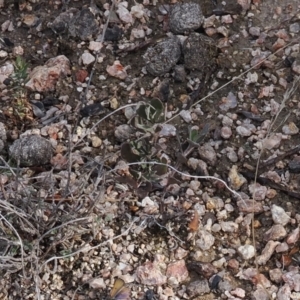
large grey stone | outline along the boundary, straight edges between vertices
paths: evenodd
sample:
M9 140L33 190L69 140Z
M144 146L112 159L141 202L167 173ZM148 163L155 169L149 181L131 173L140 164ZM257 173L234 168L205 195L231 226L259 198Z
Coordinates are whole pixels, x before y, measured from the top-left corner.
M177 34L183 33L187 31L191 31L199 28L202 24L204 20L204 17L202 13L200 5L196 3L190 2L192 3L179 3L175 4L173 8L171 10L169 21L170 30L174 33Z
M215 44L214 40L202 34L195 33L191 33L185 42L183 46L184 64L187 69L192 70L197 70L205 73L208 69L213 69L215 65L215 59L217 55L217 48Z
M51 143L47 140L37 135L28 135L30 136L25 136L17 140L10 146L9 151L10 158L21 166L37 166L44 165L49 163L53 155L53 151Z
M179 59L181 54L181 47L180 42L178 38L174 36L170 38L165 39L157 44L153 47L149 47L143 57L146 63L146 69L151 75L158 76L166 74L168 72L175 66Z

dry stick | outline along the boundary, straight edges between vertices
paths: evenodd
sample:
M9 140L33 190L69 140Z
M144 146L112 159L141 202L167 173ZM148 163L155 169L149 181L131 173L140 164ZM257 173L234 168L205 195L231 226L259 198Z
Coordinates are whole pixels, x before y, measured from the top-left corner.
M68 132L68 137L69 141L68 146L68 157L69 155L68 162L68 175L67 182L65 187L65 191L62 194L63 198L67 197L67 196L69 193L69 187L71 179L72 160L72 156L71 145L72 138L71 133L67 126L65 126L65 127Z

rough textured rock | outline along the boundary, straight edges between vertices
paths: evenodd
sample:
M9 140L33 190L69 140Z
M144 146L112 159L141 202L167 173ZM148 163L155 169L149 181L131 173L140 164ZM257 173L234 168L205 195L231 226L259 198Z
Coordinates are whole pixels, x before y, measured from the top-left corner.
M183 33L186 31L194 30L199 28L202 24L204 20L204 16L203 15L199 4L191 2L192 3L179 3L175 4L171 11L169 19L169 23L170 29L172 32L176 34Z
M90 39L98 32L99 28L94 15L88 8L85 8L80 11L76 8L72 8L62 13L51 23L50 27L55 33L60 34L69 32L70 35L74 37L78 37L82 40L86 40Z
M255 248L251 245L243 245L245 246L240 246L238 249L239 254L241 255L243 259L247 260L252 258L253 256L254 258L255 252Z
M15 141L9 149L10 158L11 158L16 162L20 162L20 166L37 166L44 165L49 163L51 159L53 154L53 150L51 145L49 141L37 135L29 135Z
M270 241L266 244L266 245L264 249L263 250L261 255L257 256L257 262L259 265L263 265L267 263L267 262L271 257L274 252L276 247L279 243L280 242Z
M64 54L56 57L49 59L44 66L38 66L33 69L29 76L30 80L26 83L26 87L33 91L43 92L48 91L53 91L57 82L61 76L70 75L71 73L70 66L70 62L68 58Z
M202 295L210 292L210 288L209 287L208 282L205 278L204 280L198 280L191 283L187 286L187 292L191 299L194 297Z
M200 238L196 240L196 246L205 251L210 249L213 245L215 241L215 239L213 235L207 231L206 230L202 230L198 233L199 237Z
M230 291L238 287L239 284L233 276L226 274L219 283L218 285L218 289L221 291Z
M273 226L269 229L269 230L265 232L264 237L264 239L268 241L271 240L279 240L283 238L287 235L286 229L281 224L277 224Z
M183 47L184 63L185 67L190 70L197 70L203 72L213 68L215 64L214 60L217 54L217 49L215 45L214 40L204 35L193 32L189 36L184 43Z
M230 186L235 190L239 190L243 184L245 184L247 182L246 178L239 173L237 171L237 166L235 165L233 165L229 172L229 176Z
M78 37L82 40L87 40L92 38L98 31L99 30L97 22L96 22L94 14L91 12L89 8L85 8L78 12L74 18L72 18L69 24L69 31L72 36Z
M182 282L188 279L189 274L185 264L185 261L182 259L169 264L167 268L166 275L168 278L168 282L177 284Z
M79 11L75 8L72 8L68 10L64 12L63 12L58 16L57 16L49 27L57 34L61 34L67 32L67 31L69 24L71 21Z
M249 213L253 213L251 212L258 213L259 213L263 211L263 206L261 202L255 201L251 199L247 199L245 200L241 200L237 201L237 204L240 212Z
M143 266L139 266L136 271L136 273L137 277L142 284L147 285L162 285L166 283L167 279L168 278L164 275L163 275L157 263L148 261Z
M181 54L181 49L180 42L178 38L174 36L170 38L165 39L153 47L149 47L143 57L146 63L146 68L148 72L152 75L157 76L163 75L171 70L175 66L179 59Z
M108 27L105 33L105 41L117 41L121 38L123 34L123 30L119 27L116 25L115 24L112 28Z
M290 217L285 211L283 208L274 204L271 208L272 218L275 224L280 224L284 226L285 225L290 221Z
M207 143L202 146L200 146L198 151L201 158L207 161L212 165L215 165L217 159L217 155L214 149L210 144Z

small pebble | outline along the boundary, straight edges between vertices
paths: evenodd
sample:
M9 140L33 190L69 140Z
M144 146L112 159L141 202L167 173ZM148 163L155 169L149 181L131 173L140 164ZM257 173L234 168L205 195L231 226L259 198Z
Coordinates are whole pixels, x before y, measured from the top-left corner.
M192 121L192 117L190 111L186 110L181 110L179 114L180 114L180 115L183 119L185 122L190 123Z
M285 134L290 135L294 135L299 133L299 129L295 124L294 122L290 122L288 125L284 125L282 129L282 132Z
M91 54L86 52L82 54L81 58L82 62L84 65L88 65L94 62L95 61L95 57Z
M231 187L235 190L239 190L243 184L245 184L247 182L246 178L242 176L242 175L237 172L237 167L238 166L234 165L231 167L228 177L229 175L229 179Z
M279 240L283 238L287 235L287 233L285 229L281 224L276 224L278 225L273 225L269 230L265 232L264 237L264 239L268 241L273 240Z
M287 284L283 285L283 286L279 288L279 290L277 294L277 300L289 300L291 299L290 295L291 297L291 289L289 285Z
M94 135L91 139L92 143L92 146L95 148L97 148L101 146L102 145L102 141L99 137L95 136Z
M200 238L196 240L196 246L200 248L201 250L206 251L210 249L214 244L215 240L214 236L209 232L203 229L198 232L198 235Z
M4 51L5 50L0 50L0 58L4 58L8 56L8 52Z
M207 143L202 146L200 146L198 151L201 158L207 161L212 165L215 165L217 157L216 151L214 149L210 144Z
M258 37L260 35L261 31L260 27L250 27L249 30L249 34L253 36L257 36Z
M290 221L290 217L289 216L282 207L278 206L274 204L273 204L271 208L272 218L275 224L280 224L284 226Z
M219 222L219 223L221 227L224 232L236 232L238 229L238 224L234 223L236 222L230 221L226 221L228 222Z
M236 296L240 298L245 298L246 293L244 289L243 291L243 289L238 287L238 288L235 289L230 292L232 294L230 295Z
M225 126L221 128L221 137L225 139L229 139L231 137L232 133L232 131L230 127L226 126Z
M198 296L200 296L206 294L210 292L210 288L207 280L205 279L201 280L197 280L192 282L187 285L187 294L189 295L190 299L192 299Z
M299 240L300 234L300 228L298 227L292 231L288 236L286 240L287 244L291 245L295 244Z
M284 242L280 244L276 247L276 251L277 253L284 252L288 251L289 247L287 243Z
M289 29L290 33L299 33L300 29L300 24L297 22L298 23L294 23L290 24Z
M281 269L277 268L273 269L272 268L269 272L270 278L273 282L278 283L282 282L282 278L283 272Z
M299 75L300 75L300 59L297 59L293 62L292 67L293 72L294 72Z
M237 126L236 130L239 135L245 137L247 137L251 135L252 134L251 130L250 130L244 126Z
M103 46L104 45L100 42L90 41L89 48L89 50L98 52L99 51L100 51Z
M257 263L260 265L265 265L269 260L274 252L276 247L279 243L279 242L272 241L269 241L263 250L261 255L257 256Z
M248 260L254 257L255 255L255 251L256 253L254 246L250 245L243 245L245 246L240 246L238 249L239 254L241 255L244 260Z

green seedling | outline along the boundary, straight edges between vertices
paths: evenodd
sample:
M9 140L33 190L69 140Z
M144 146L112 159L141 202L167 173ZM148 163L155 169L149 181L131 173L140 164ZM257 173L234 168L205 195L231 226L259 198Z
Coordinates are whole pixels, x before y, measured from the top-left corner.
M154 133L155 129L154 125L160 123L164 121L164 106L162 102L158 99L153 99L147 104L141 104L137 110L136 115L134 122L135 127L144 131Z
M32 121L33 118L31 105L28 101L27 88L26 90L25 85L29 79L28 69L28 65L24 59L20 56L17 56L16 60L14 63L14 73L10 76L12 91L13 91L12 96L13 98L10 106L5 112L6 115L12 118L15 122L27 120Z
M201 131L198 130L194 128L190 127L189 128L189 133L188 131L189 136L187 140L191 146L196 147L200 145L203 141L206 136L209 132L210 126L209 124L205 124Z
M28 73L28 65L24 59L20 56L17 56L16 60L14 63L14 72L11 76L12 82L13 80L13 85L15 88L19 88L23 89L25 85L29 78Z

